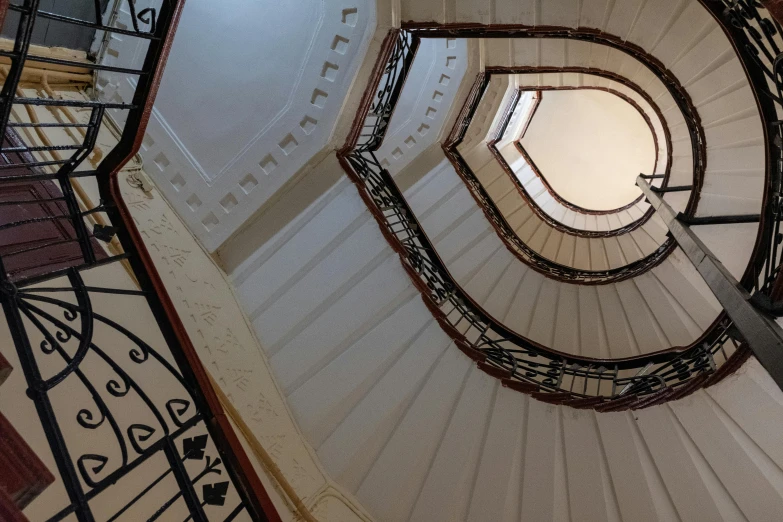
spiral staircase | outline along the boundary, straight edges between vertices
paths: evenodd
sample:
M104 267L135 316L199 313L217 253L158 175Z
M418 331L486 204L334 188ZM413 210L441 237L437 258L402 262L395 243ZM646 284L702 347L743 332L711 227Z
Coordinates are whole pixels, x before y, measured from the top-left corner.
M657 201L641 199L613 212L593 213L563 203L517 144L527 119L517 111L523 91L595 86L623 93L646 115L658 146L651 186L734 277L752 288L759 269L756 244L765 202L769 131L749 77L726 32L720 9L693 2L401 2L403 27L422 39L481 38L481 68L467 68L457 106L441 139L445 156L429 150L402 166L379 137L388 131L375 120L385 112L383 92L357 120L362 128L338 155L348 175L248 258L240 252L261 225L243 230L219 250L299 424L328 471L380 520L774 520L781 512L781 462L773 450L774 430L762 435L770 417L749 413L764 403L778 411L781 397L775 384L732 331L732 320L659 214ZM400 99L424 95L412 74L401 81ZM389 109L388 135L396 134L403 115ZM379 81L399 73L393 61ZM658 375L667 384L645 388ZM410 44L395 34L399 48Z
M53 102L50 94L33 97L21 76L27 60L71 67L76 64L28 49L37 2L10 7L20 27L5 74L3 136L38 128L44 144L8 142L2 156L17 178L0 176L0 189L24 179L56 180L63 192L38 205L62 205L80 249L64 269L0 272L0 293L14 347L0 351L0 386L12 367L22 366L25 383L0 403L22 437L0 415L0 431L16 441L30 433L14 405L26 394L33 399L45 436L28 447L0 440L0 466L18 471L34 462L35 487L0 480L0 519L29 520L316 520L298 496L304 473L274 486L249 463L249 446L278 477L285 454L254 449L277 440L253 435L241 395L207 352L196 350L167 292L180 291L158 275L173 267L154 262L138 229L145 202L128 210L117 185L117 172L137 150L154 184L225 274L263 353L295 427L336 490L365 513L356 520L401 521L670 521L775 521L783 518L783 356L780 197L783 180L783 72L780 68L783 10L775 0L380 0L369 2L336 1L324 8L338 29L323 39L328 50L313 91L298 78L290 91L295 117L281 111L265 129L295 123L278 137L260 133L238 154L226 144L230 161L221 172L198 176L209 165L185 138L204 115L186 113L177 97L186 65L198 51L200 3L184 14L163 81L158 86L182 2L125 3L94 25L111 33L95 64L90 101ZM599 92L628 107L644 125L650 169L625 178L627 197L621 206L593 208L559 194L554 175L530 139L546 125L571 120L553 99ZM64 398L51 392L72 373L85 385L97 406L71 412L90 436L73 443L58 410ZM152 385L103 347L108 328L120 333L133 365L158 363L174 387L141 394ZM17 117L23 106L81 106L81 120L43 122ZM137 392L158 421L124 420L110 405ZM106 305L105 296L146 299L145 316L122 317L124 308ZM77 148L42 138L46 132L84 126L84 143ZM121 444L121 457L90 448L92 435L108 432L108 423ZM71 194L73 177L100 196L96 207L80 210ZM104 161L88 154L107 140L104 113L122 128ZM44 354L59 353L65 368L43 379L37 369ZM113 371L96 386L89 377L91 354L100 356ZM259 363L238 342L226 345L248 369ZM41 161L40 154L76 149L72 160ZM313 14L314 43L328 23ZM265 81L290 71L248 71ZM106 216L93 230L80 231L91 215ZM577 163L559 175L567 181L582 174ZM57 14L40 11L42 18L82 26ZM215 119L216 133L229 135L231 124ZM113 485L139 487L112 499ZM17 217L4 230L41 220ZM187 304L190 314L208 316L207 307ZM157 458L151 479L137 474ZM165 238L173 226L156 222ZM567 140L550 147L566 154Z
M401 2L401 19L408 32L388 39L397 42L385 72L378 67L379 85L400 85L399 100L426 96L429 88L401 72L407 46L433 38L447 48L456 39L480 39L479 66L469 64L441 139L415 159L400 162L382 136L405 135L403 119L382 91L358 114L356 132L338 154L347 175L249 257L244 245L264 229L260 221L242 230L219 250L298 422L329 473L380 520L774 520L781 514L781 460L774 449L771 413L782 405L779 389L734 331L736 324L666 222L652 196L611 212L588 212L560 199L517 143L528 122L519 101L527 91L597 86L633 101L649 122L658 147L654 169L645 173L655 192L734 278L753 290L761 271L758 257L768 179L770 119L748 56L737 52L729 30L731 9L711 2ZM749 16L746 23L760 33L763 24ZM319 167L337 168L330 159Z

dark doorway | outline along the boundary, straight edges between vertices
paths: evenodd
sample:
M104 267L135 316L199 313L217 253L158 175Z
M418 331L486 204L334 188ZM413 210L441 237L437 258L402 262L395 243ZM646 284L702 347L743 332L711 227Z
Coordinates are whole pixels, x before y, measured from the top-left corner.
M84 264L83 254L58 182L50 179L35 179L37 171L22 165L34 161L28 154L2 152L0 158L0 251L9 279L16 281L73 266ZM24 146L20 138L10 130L2 144L5 149ZM91 247L97 259L107 258L106 253L96 240L91 238Z

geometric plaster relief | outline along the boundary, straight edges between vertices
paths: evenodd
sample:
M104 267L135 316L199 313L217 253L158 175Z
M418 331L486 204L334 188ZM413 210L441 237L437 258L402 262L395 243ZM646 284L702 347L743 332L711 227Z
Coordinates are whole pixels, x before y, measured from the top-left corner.
M140 154L151 177L201 243L212 253L314 155L326 146L350 86L366 52L375 29L375 0L304 0L277 2L271 11L267 2L242 2L240 7L207 0L189 0L185 6ZM97 87L101 98L129 102L135 82L131 76L101 71ZM134 67L143 55L134 39L112 40L102 61L107 66ZM115 25L131 26L128 10L120 9ZM109 111L116 119L123 120L119 111ZM150 0L137 0L137 6L150 4Z
M318 122L310 116L305 116L300 123L300 128L301 126L303 132L307 135L311 134L315 128Z
M259 162L259 166L262 172L268 176L277 168L278 164L277 160L270 154L268 154Z
M201 200L199 199L197 195L193 194L185 200L188 206L191 210L195 212L202 204Z
M158 191L153 186L145 193L137 181L146 177L146 172L135 170L140 166L133 160L119 176L118 183L123 201L127 205L157 270L199 358L258 439L272 441L276 462L285 477L295 477L299 496L310 501L317 499L322 492L333 489L332 482L327 479L313 452L300 433L270 370L269 365L238 304L230 285L211 257L202 250L198 243ZM106 143L107 150L114 147L117 141L108 128L103 126L98 138L99 143ZM155 321L151 316L134 314L130 309L127 319L133 321L140 320L139 331ZM87 196L97 198L96 186L86 184ZM40 117L48 112L44 106L37 109ZM265 470L258 465L262 480L266 480Z
M231 212L233 208L237 206L238 202L236 198L233 194L230 193L220 200L220 204L223 210L227 213Z
M330 483L322 471L309 446L302 438L278 388L262 350L250 329L227 281L211 259L198 245L194 238L156 190L147 195L121 179L122 195L128 205L167 290L202 362L278 465L302 498L310 498Z
M417 156L435 142L440 134L448 114L448 110L455 96L467 69L467 41L463 39L425 39L421 42L389 126L389 131L377 154L382 165L394 175L399 172Z
M249 194L258 184L258 180L251 174L247 174L239 183L240 188L245 194Z

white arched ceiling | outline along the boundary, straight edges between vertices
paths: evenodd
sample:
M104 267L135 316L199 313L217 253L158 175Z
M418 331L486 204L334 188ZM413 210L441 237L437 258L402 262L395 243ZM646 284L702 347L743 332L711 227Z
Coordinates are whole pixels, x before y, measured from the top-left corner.
M423 38L420 43L416 56L394 111L389 127L389 131L377 154L379 162L395 176L419 154L436 142L445 122L460 85L464 78L468 63L468 46L466 39L435 39Z
M207 250L214 251L327 143L349 88L369 44L376 25L375 0L277 0L271 10L269 3L246 0L187 0L141 152L147 171ZM103 61L108 65L131 67L143 58L143 50L137 39L113 35ZM117 74L102 74L98 84L104 98L131 101L135 77ZM114 24L131 26L128 12L123 9ZM149 5L149 0L138 0L137 10Z
M521 142L545 179L562 198L576 205L595 210L607 210L621 207L635 200L641 192L634 182L639 173L655 173L655 153L654 138L649 126L640 112L619 96L599 90L560 90L544 91L541 101Z

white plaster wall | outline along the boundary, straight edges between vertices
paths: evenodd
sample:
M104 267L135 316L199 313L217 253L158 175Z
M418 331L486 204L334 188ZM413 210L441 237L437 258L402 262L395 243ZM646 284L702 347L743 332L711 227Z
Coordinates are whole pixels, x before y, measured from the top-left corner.
M300 432L270 370L268 363L222 271L217 267L158 191L144 192L126 179L131 171L145 178L137 163L132 161L120 175L119 188L188 334L202 362L300 498L317 519L326 522L368 522L370 518L361 506L330 479ZM57 470L32 403L25 395L26 385L6 323L0 320L0 350L15 368L0 388L0 409L52 472ZM110 455L105 474L118 460L117 446L106 424L95 432L77 427L74 418L79 408L95 409L89 395L73 375L52 394L59 414L76 457L86 452ZM175 364L143 297L93 293L94 308L139 335L171 363ZM125 337L97 323L94 341L131 370L138 383L155 398L182 396L181 386L164 372L155 371L154 362L139 366L127 357L132 346ZM91 502L100 520L108 519L126 499L163 472L163 463L155 461L153 467L142 466L118 489ZM263 467L246 446L249 457L284 522L301 519L283 494L273 473ZM56 481L24 511L30 520L46 520L66 502L62 482ZM137 289L119 263L84 271L85 283L98 287ZM146 520L145 510L163 503L178 490L173 483L165 481L124 517L129 520ZM145 407L132 397L109 403L124 425L149 415ZM83 364L100 391L115 374L90 353ZM79 179L90 201L83 201L85 208L93 208L99 193L91 178ZM116 145L116 138L105 124L97 137L104 153ZM48 137L56 144L72 144L73 137L60 129L47 129ZM56 354L48 356L37 352L46 376L59 368ZM183 520L187 517L180 502L167 511L165 519ZM85 93L71 88L56 93L64 98L84 100ZM38 107L35 111L42 122L50 123L56 120L46 107ZM236 504L236 493L231 490L224 509L231 510ZM42 337L29 324L33 346L38 347ZM32 145L41 145L34 133L22 131ZM62 320L62 309L42 304L47 309ZM188 432L188 437L206 431L200 425ZM62 278L40 286L67 285ZM53 296L73 302L71 293ZM76 111L76 116L85 122L88 113ZM207 454L217 454L211 444ZM65 347L72 348L75 342L73 338ZM145 419L154 427L156 420ZM244 515L237 520L249 520Z
M395 175L401 171L413 159L436 141L442 130L468 66L468 42L464 39L425 39L421 42L392 118L387 136L379 150L377 156L382 165Z
M273 7L269 2L188 0L185 7L141 153L153 179L196 236L212 252L328 142L348 91L376 28L376 0L277 0ZM137 66L144 55L145 44L134 38L114 34L103 60L106 65ZM134 77L117 74L102 74L99 87L105 99L129 101L134 87ZM115 24L130 26L129 15L123 6ZM149 4L151 0L138 0L137 10Z
M326 522L367 522L371 520L361 505L334 482L324 469L316 454L303 436L274 376L268 360L235 296L234 291L224 274L201 248L196 240L157 190L147 194L122 181L122 192L169 294L203 364L252 430L252 434L268 453L297 494L317 519ZM274 502L284 522L299 520L274 479L247 451Z

